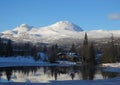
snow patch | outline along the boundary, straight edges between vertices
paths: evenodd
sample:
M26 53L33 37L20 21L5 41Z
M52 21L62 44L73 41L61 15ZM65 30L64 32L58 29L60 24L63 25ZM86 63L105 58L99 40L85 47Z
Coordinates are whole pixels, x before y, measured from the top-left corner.
M103 66L101 67L104 67L103 71L114 72L119 72L120 74L120 63L106 63L101 65Z
M120 63L106 63L102 64L102 67L113 67L120 68Z

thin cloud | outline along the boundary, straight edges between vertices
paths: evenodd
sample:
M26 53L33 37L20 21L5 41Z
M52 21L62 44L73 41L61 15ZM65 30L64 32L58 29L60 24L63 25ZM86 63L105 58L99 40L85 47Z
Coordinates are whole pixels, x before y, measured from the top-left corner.
M120 13L118 14L119 13L115 13L113 14L109 14L108 17L110 20L120 20Z

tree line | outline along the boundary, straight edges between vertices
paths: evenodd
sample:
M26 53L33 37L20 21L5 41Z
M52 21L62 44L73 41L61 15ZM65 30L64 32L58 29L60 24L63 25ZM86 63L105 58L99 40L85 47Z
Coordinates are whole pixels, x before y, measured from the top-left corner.
M36 44L30 43L31 42L23 43L16 43L8 39L7 42L3 42L3 41L0 37L0 56L2 57L19 56L17 55L24 56L34 56L32 57L36 60L39 60L40 58L40 54L38 57L37 53L40 52L42 52L48 55L49 59L49 61L54 63L56 60L58 55L57 54L61 52L63 52L76 53L82 62L83 65L93 65L97 63L98 61L96 60L96 56L98 53L98 50L96 49L102 48L99 51L101 51L101 56L99 58L99 62L102 63L111 63L120 61L120 46L119 42L117 42L115 41L113 35L111 38L109 41L109 42L102 44L102 47L100 46L97 47L95 43L93 42L89 42L89 40L87 34L88 33L85 33L84 40L83 39L83 44L81 45L75 45L74 43L67 49L63 48L65 47L59 46L57 44L48 46L46 45L41 45L40 43Z
M18 42L16 43L9 39L5 39L5 40L1 38L0 39L0 57L11 57L24 56L22 57L32 56L35 60L39 60L40 58L41 57L37 56L37 53L40 52L45 52L46 50L46 46L42 45L44 46L42 46L38 44L35 45L29 42L24 43L22 42Z
M1 57L4 56L6 57L13 56L13 53L12 42L13 41L9 40L8 41L3 43L2 39L0 37L0 55Z

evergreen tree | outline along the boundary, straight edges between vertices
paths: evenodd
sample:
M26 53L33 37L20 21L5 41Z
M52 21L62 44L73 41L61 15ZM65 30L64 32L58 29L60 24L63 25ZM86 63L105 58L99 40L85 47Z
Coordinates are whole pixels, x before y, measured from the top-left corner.
M95 51L93 43L91 43L90 46L89 50L90 52L90 60L89 58L90 62L89 61L90 64L89 65L94 67L96 63L95 56Z
M91 43L89 48L90 56L88 64L90 65L88 65L89 71L89 80L93 80L95 72L95 67L96 63L95 56L95 51L93 43Z
M11 79L12 72L12 68L11 70L8 66L8 68L6 68L5 73L6 73L6 77L8 81Z
M28 42L24 44L24 55L27 56L25 55L30 55L31 47L30 42Z
M84 42L83 41L82 54L82 62L83 64L87 64L89 60L89 56L90 58L89 53L89 47L88 40L87 33L85 33Z
M88 45L88 37L86 32L85 35L83 45Z
M93 43L89 44L88 41L87 33L85 33L85 36L83 44L82 53L83 60L83 64L89 64L94 65L95 63L95 52Z
M81 71L83 79L87 79L92 80L94 78L95 70L95 52L93 43L89 44L88 41L87 33L85 33L84 42L83 41L82 55L82 65L83 63Z
M112 35L111 40L111 41L107 43L107 44L103 50L103 55L102 56L101 63L113 63L117 61L116 59L117 55L117 50L114 44L114 39Z
M71 49L70 47L70 52L73 53L77 52L76 51L76 48L74 43L73 42Z
M58 45L56 45L58 44L54 45L51 47L51 51L50 60L51 63L55 63L57 58L57 55L59 51L58 49Z
M44 53L47 52L47 48L46 45L44 45L43 50Z
M10 40L8 40L6 47L6 57L11 56L13 56L13 52L12 41Z
M40 56L37 55L37 50L35 45L32 49L32 54L31 54L33 57L35 61L36 61L40 60Z

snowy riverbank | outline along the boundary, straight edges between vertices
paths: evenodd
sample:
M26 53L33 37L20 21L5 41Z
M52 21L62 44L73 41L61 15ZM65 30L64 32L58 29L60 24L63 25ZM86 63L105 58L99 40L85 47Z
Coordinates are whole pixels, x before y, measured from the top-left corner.
M106 63L101 65L103 66L101 67L105 68L103 69L104 71L113 72L119 72L120 74L120 63Z
M52 63L41 61L42 60L36 61L31 57L30 56L24 57L19 56L17 57L7 57L9 58L4 57L0 57L0 67L9 67L13 66L11 67L16 66L66 66L75 65L75 63L68 61L58 61L58 63L50 64Z
M106 63L101 65L103 66L101 67L113 67L120 68L120 63Z

